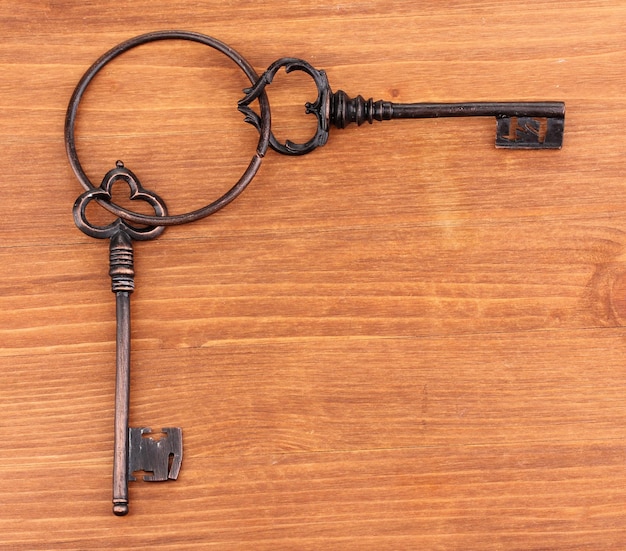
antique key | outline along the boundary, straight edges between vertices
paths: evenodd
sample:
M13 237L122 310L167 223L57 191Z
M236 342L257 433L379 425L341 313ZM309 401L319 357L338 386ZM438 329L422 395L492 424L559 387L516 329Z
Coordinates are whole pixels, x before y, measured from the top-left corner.
M223 43L209 36L181 31L164 31L140 36L122 43L106 53L91 66L79 81L69 102L65 122L65 145L70 165L85 191L76 200L73 210L74 221L78 228L89 236L110 241L109 261L112 290L116 295L116 373L113 478L113 513L119 516L127 515L129 509L128 482L135 480L134 473L140 471L153 473L142 478L147 481L159 481L177 478L182 462L182 429L175 427L163 427L161 438L151 439L151 429L146 427L134 428L129 426L130 368L130 296L134 289L133 240L150 240L160 236L166 226L186 223L206 217L230 203L245 189L257 172L269 145L270 133L270 118L269 103L264 92L260 94L259 141L248 166L238 181L222 196L196 211L177 215L168 215L164 201L156 194L142 188L137 177L118 160L115 168L106 174L99 187L95 186L86 174L79 160L75 140L75 125L79 104L86 89L98 72L115 57L134 47L157 40L175 39L190 40L212 47L230 58L243 72L252 85L258 77L255 71L240 55ZM154 211L154 215L140 214L113 203L111 189L117 181L129 186L131 200L147 202ZM93 201L117 217L114 222L101 227L88 221L86 208Z
M77 84L67 109L65 124L65 143L70 166L85 191L76 201L73 210L74 220L79 229L91 237L110 240L110 273L113 291L116 295L116 375L113 476L113 512L120 516L128 513L128 481L135 480L133 473L140 471L151 472L144 480L177 479L182 459L182 429L174 427L162 428L162 438L153 439L149 427L133 428L128 426L130 386L130 296L134 289L133 240L149 240L158 237L167 226L184 224L205 218L226 206L242 193L255 176L269 147L285 155L303 155L327 143L330 125L343 129L349 124L407 118L490 116L496 117L496 146L515 149L558 149L562 145L565 109L562 102L470 103L428 103L400 104L384 101L365 100L360 96L351 99L344 91L332 92L325 72L314 68L308 62L294 58L282 58L273 63L260 77L246 60L232 48L212 37L187 31L159 31L138 36L121 43L102 55L86 72ZM229 58L244 74L251 86L244 90L245 97L238 102L237 108L259 132L259 140L248 165L237 182L221 196L196 210L176 215L168 214L165 204L159 196L142 188L137 177L120 162L106 174L99 187L92 184L79 161L75 140L75 125L79 105L85 91L98 72L116 57L133 48L151 42L171 39L192 41L211 47ZM317 116L317 129L313 137L304 143L279 143L272 132L270 109L266 88L281 68L303 71L312 77L317 87L318 97L314 102L305 104L306 112ZM121 181L129 187L131 200L147 202L154 211L153 215L138 213L114 203L111 196L112 185ZM116 221L104 226L93 225L87 218L86 208L93 200L116 217ZM254 102L258 102L258 113L249 106Z
M89 222L86 216L86 209L91 200L110 201L112 185L120 181L127 183L131 191L130 199L147 201L153 208L157 216L164 216L167 212L164 202L154 193L144 190L134 174L125 168L122 162L118 161L116 168L107 173L100 187L83 193L76 201L73 211L75 224L87 235L97 238L110 240L109 273L116 298L116 380L115 403L113 486L113 512L120 516L128 513L128 480L135 480L133 473L140 470L154 473L143 477L147 481L160 481L177 478L182 460L182 432L180 428L170 427L161 429L164 436L157 440L150 438L151 428L132 428L128 427L130 386L130 295L134 291L133 240L149 240L158 237L164 230L164 226L134 227L120 218L105 226L98 226Z
M366 99L359 95L352 99L343 91L332 92L325 72L314 68L306 61L296 58L281 58L270 65L254 85L243 91L247 94L239 103L239 108L246 116L246 121L260 128L260 117L248 107L272 81L279 70L284 67L287 73L298 70L310 75L317 86L318 96L315 102L305 104L306 113L315 115L318 120L317 131L311 139L304 143L295 143L289 140L281 145L272 133L269 145L278 152L288 155L303 155L327 143L330 125L342 129L354 122L359 126L366 122L402 119L457 117L495 117L497 121L495 147L515 149L560 149L563 141L565 106L563 102L480 102L458 103L419 103L403 104L380 100Z

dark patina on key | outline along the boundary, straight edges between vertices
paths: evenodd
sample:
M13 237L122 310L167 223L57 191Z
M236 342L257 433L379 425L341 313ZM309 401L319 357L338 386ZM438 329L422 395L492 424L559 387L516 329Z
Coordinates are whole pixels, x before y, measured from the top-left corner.
M563 141L565 106L564 102L479 102L457 103L396 103L381 100L365 99L359 95L352 99L343 91L332 92L325 72L314 68L306 61L295 58L281 58L272 64L253 86L243 91L247 94L239 103L239 109L246 115L246 121L260 128L260 118L249 106L273 80L278 71L283 67L287 73L298 70L310 75L317 86L318 96L315 102L305 104L306 113L315 115L318 120L317 131L311 139L304 143L295 143L289 140L281 145L272 133L270 144L273 149L286 155L300 155L308 153L327 142L330 127L343 128L354 122L359 126L366 122L406 119L457 117L496 117L496 147L515 149L560 149Z
M134 290L134 263L133 240L149 240L158 237L165 228L160 226L136 227L119 218L110 224L101 227L90 223L86 215L86 209L91 200L110 202L112 186L119 181L125 182L130 187L130 199L148 202L154 209L156 216L165 216L167 212L164 202L157 195L142 188L135 175L118 161L116 168L106 174L100 187L85 192L76 200L73 211L74 220L79 229L91 237L110 240L109 269L112 290L116 296L116 379L115 402L113 482L113 512L120 516L128 514L128 481L136 481L133 472L142 471L153 473L143 477L147 481L159 481L177 478L182 460L182 432L180 428L162 428L163 437L156 439L151 438L151 428L129 428L130 368L130 296Z

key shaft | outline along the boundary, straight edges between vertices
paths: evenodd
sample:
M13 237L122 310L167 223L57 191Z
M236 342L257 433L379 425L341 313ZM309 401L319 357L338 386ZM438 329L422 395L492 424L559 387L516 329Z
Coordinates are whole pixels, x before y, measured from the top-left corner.
M114 441L113 492L113 511L117 516L122 516L128 513L128 439L130 380L130 295L126 292L117 292L116 297L116 312L117 328L116 345L117 349L116 356L116 380L115 403Z
M116 377L115 400L114 443L113 485L113 513L119 516L128 514L129 436L128 438L129 416L130 381L130 355L131 351L130 340L131 325L130 320L130 296L134 289L134 272L132 239L121 229L110 240L110 273L112 284L112 290L116 295Z
M560 118L565 117L565 106L563 102L470 102L448 103L397 103L386 101L365 100L361 95L351 99L344 91L340 90L331 95L329 114L329 121L338 128L343 128L352 123L359 125L368 122L398 119L414 119L460 117L490 117L501 118L505 117ZM307 107L310 113L315 110L310 103Z
M391 103L392 119L411 119L457 117L538 117L564 117L564 104L560 102L467 102L465 103Z

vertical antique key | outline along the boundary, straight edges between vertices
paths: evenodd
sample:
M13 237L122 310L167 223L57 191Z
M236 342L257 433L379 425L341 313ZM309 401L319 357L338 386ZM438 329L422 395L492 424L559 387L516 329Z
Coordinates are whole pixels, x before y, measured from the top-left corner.
M143 478L147 481L160 481L177 478L182 460L182 432L180 428L170 427L161 429L164 436L158 439L150 439L151 429L146 427L138 428L129 428L130 368L130 295L134 291L133 240L150 240L160 235L165 228L161 226L136 227L119 218L105 226L97 226L88 221L86 215L87 205L94 200L107 202L111 200L112 185L121 180L130 186L130 199L147 201L153 208L157 217L167 215L165 204L157 195L142 188L135 175L118 161L116 168L108 172L100 186L84 193L77 199L73 209L75 224L87 235L97 238L110 240L109 273L116 298L116 380L115 403L113 483L113 512L120 516L128 513L128 480L135 480L133 473L137 471L153 472Z
M281 58L269 66L253 86L244 90L245 96L239 103L239 109L246 115L246 121L260 129L262 119L248 106L261 95L280 69L284 68L287 73L298 70L310 75L317 86L318 96L315 102L305 103L306 113L316 115L318 122L316 134L305 143L295 143L289 140L281 145L272 133L269 145L276 151L288 155L303 155L327 143L330 125L343 129L353 122L359 126L366 122L402 119L457 117L496 117L496 147L515 149L560 149L563 141L565 106L564 102L478 102L456 103L395 103L388 101L368 99L358 96L351 98L343 91L332 92L325 72L314 68L306 61L295 58Z

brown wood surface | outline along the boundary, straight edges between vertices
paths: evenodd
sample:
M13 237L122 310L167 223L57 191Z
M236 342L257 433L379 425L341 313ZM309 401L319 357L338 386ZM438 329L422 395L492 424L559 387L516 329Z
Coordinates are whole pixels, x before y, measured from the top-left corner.
M313 1L251 2L7 0L0 3L0 165L0 351L2 422L0 426L0 548L13 550L118 549L626 550L626 298L626 5L621 1ZM326 70L333 89L398 101L563 100L567 105L565 144L561 152L495 150L492 119L404 121L333 131L327 146L303 158L286 158L270 151L250 188L228 208L196 224L168 229L158 240L136 245L137 290L133 296L131 425L184 427L185 455L179 481L161 484L131 483L131 515L120 519L111 514L115 309L107 273L107 243L84 236L74 227L70 209L81 189L66 160L63 137L64 111L77 80L98 56L121 41L144 32L171 28L201 31L232 45L260 72L279 56L301 57ZM251 157L258 136L234 108L247 82L230 62L206 47L171 41L142 47L118 59L95 80L82 103L77 127L79 155L94 183L120 158L178 214L209 202L233 184ZM301 106L315 94L306 76L280 74L269 93L278 138L306 139L312 127Z

